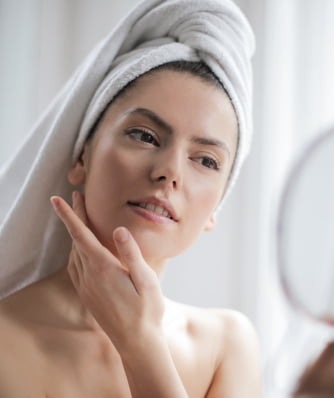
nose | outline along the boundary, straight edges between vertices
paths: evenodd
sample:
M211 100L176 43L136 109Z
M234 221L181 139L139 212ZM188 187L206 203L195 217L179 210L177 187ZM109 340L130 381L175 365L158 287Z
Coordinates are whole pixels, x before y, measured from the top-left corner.
M176 149L171 149L157 155L153 161L150 176L152 182L160 184L171 189L178 189L182 186L183 180L182 159L182 155L180 150Z

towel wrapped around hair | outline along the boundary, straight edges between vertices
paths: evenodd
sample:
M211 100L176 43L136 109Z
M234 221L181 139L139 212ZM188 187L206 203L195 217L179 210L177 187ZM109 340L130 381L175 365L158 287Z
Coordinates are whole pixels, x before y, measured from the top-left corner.
M1 194L0 211L0 298L5 296L56 271L66 265L71 243L69 238L49 203L50 196L56 194L68 199L73 188L67 181L67 171L80 154L90 129L105 107L124 85L153 68L168 62L180 60L205 62L222 83L231 99L236 112L239 128L239 138L236 158L227 190L231 189L249 148L251 136L251 90L252 84L250 59L254 50L254 39L250 26L238 7L230 0L144 0L124 18L114 30L100 43L93 50L32 129L26 140L14 156L0 171L0 190Z

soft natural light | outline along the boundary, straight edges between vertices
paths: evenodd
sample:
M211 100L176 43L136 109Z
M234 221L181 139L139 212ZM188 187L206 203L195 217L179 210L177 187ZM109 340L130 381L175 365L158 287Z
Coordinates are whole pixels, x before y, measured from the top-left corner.
M251 319L258 331L264 367L272 367L285 329L293 318L278 284L275 250L275 220L279 197L287 171L308 141L334 123L334 26L333 22L334 4L332 0L315 1L311 0L238 0L237 2L248 17L255 32L257 48L254 60L254 128L253 149L236 186L219 215L216 231L204 235L196 247L171 263L163 279L163 288L167 295L181 301L202 306L226 306L242 311ZM1 0L0 5L0 51L2 55L0 66L0 167L6 162L23 141L30 128L86 54L137 1L115 1L97 0L91 1L13 0ZM268 394L274 394L274 387L268 382Z

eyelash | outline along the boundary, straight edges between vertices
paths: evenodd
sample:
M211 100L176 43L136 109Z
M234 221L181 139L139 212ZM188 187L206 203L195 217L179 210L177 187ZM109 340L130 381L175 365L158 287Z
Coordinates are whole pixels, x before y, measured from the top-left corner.
M201 156L203 157L198 157L193 160L197 161L199 159L206 160L210 161L210 164L214 166L213 167L204 165L203 163L197 162L199 163L205 167L209 169L212 169L218 171L220 170L220 165L218 161L217 161L213 158L206 156Z
M138 141L156 146L160 146L160 145L155 135L151 131L143 129L135 128L127 130L126 129L126 134ZM137 137L139 136L137 135L141 135L141 137L146 136L147 139L149 137L153 139L151 141L147 141Z
M141 128L132 128L134 129L129 129L125 131L125 133L133 138L138 141L159 147L160 145L155 135L151 131ZM220 166L219 162L215 159L211 157L207 156L203 156L201 157L197 157L192 159L206 168L211 169L218 171L220 170ZM142 139L138 138L138 135L149 137L152 138L152 141L146 141ZM210 162L210 166L207 166L201 162L197 160L200 159L205 160Z

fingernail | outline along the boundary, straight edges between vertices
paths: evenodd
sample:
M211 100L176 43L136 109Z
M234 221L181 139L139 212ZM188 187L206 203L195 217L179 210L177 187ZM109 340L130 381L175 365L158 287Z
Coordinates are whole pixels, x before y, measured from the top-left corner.
M56 208L60 207L59 206L59 198L56 196L52 196L50 199L52 205Z
M124 243L128 240L129 236L129 233L127 229L123 227L119 227L116 231L115 235L115 239L120 243Z

